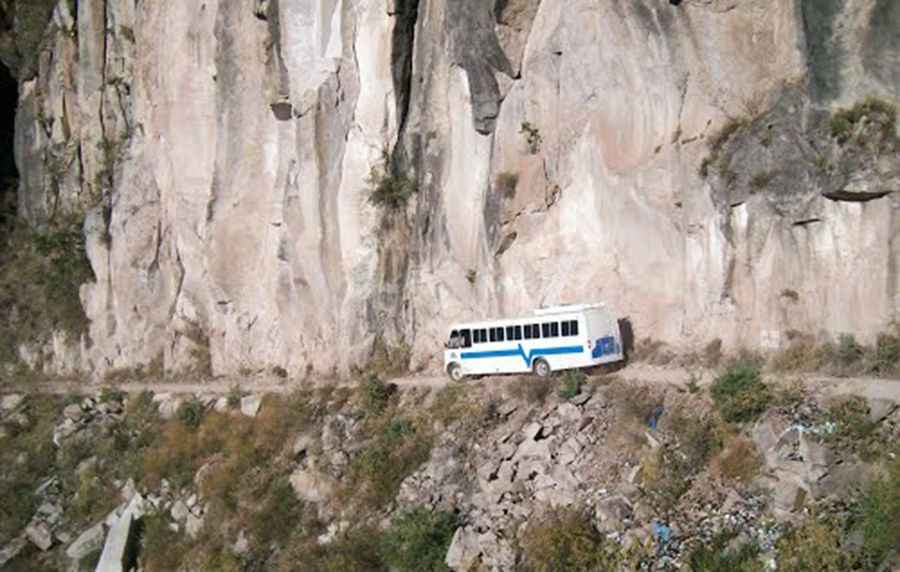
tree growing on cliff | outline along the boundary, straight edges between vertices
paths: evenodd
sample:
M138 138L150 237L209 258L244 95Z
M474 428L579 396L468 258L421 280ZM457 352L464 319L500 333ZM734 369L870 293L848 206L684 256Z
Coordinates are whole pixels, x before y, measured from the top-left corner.
M377 206L392 209L398 209L404 207L409 199L418 191L415 180L406 173L394 155L385 149L382 153L382 159L381 163L373 166L367 179L371 192L369 199L371 203Z

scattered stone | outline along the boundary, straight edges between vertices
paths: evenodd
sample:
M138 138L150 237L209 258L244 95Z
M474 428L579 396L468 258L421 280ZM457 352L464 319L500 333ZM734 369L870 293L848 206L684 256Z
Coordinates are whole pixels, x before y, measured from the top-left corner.
M296 437L292 449L294 456L299 456L307 452L314 444L314 438L308 434L301 434Z
M170 512L173 520L180 523L186 520L190 513L189 509L183 501L179 500L172 505Z
M592 396L591 392L582 391L582 392L573 397L570 401L573 405L582 406L590 400Z
M185 529L188 535L194 540L202 530L204 523L204 518L196 516L189 512L185 521Z
M332 487L329 481L322 476L316 474L311 470L303 469L299 469L290 475L290 482L295 494L298 498L307 502L316 503L324 502L328 498L332 491Z
M225 397L221 397L216 399L213 405L213 410L219 413L224 413L228 412L230 408L228 403L228 399Z
M249 417L255 417L259 412L262 402L262 397L257 395L252 395L241 398L240 409L242 414Z
M73 560L79 560L91 553L102 548L105 535L105 531L103 523L97 523L80 534L76 539L66 550L66 555Z
M25 528L25 534L29 541L43 551L49 550L53 544L53 537L46 523L33 521Z
M174 396L169 393L161 393L153 395L153 401L158 404L158 410L160 417L164 420L169 420L175 417L179 408L183 404L184 400L183 398Z
M63 412L63 416L68 419L74 422L80 421L84 416L84 412L79 404L70 404L64 408Z
M238 536L236 540L232 546L232 551L235 555L240 556L246 554L249 550L249 540L245 533L243 529L239 531Z
M12 540L0 550L0 568L2 568L9 562L17 557L25 547L27 543L25 539L21 537L19 537Z
M9 394L0 398L0 412L6 414L18 408L24 401L24 396L20 394Z

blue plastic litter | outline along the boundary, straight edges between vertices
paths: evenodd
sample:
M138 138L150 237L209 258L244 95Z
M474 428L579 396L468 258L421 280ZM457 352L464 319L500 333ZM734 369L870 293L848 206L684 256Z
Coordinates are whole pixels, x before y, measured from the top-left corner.
M657 405L650 414L647 420L647 423L650 428L655 431L656 430L658 421L664 411L664 407L661 405Z
M664 545L668 543L670 539L671 535L671 529L665 524L654 521L652 523L652 533L655 540L661 544Z

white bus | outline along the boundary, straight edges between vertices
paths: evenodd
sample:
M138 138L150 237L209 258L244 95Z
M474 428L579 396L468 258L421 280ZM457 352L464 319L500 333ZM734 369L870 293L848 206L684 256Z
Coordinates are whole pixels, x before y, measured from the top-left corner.
M449 342L445 343L444 370L453 380L458 381L468 375L533 372L540 377L547 377L552 371L589 367L622 360L624 356L622 341L617 319L601 304L585 304L549 307L536 310L532 317L466 323L452 325Z

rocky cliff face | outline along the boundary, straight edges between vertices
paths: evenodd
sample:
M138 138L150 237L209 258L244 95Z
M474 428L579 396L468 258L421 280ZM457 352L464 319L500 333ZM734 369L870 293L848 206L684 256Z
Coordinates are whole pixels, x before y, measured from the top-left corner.
M44 350L47 368L100 371L160 362L170 371L193 367L199 354L216 373L279 366L292 373L345 369L368 358L373 346L411 346L411 366L440 368L434 357L450 321L525 312L540 304L603 300L631 322L635 334L690 348L720 337L727 347L779 348L795 333L829 337L846 331L868 340L897 318L900 309L896 125L883 116L877 145L860 141L876 121L864 114L850 122L850 150L829 127L832 114L872 95L889 104L900 99L900 7L890 0L705 0L620 2L515 0L347 0L224 2L82 0L55 5L33 74L21 73L16 139L20 214L37 226L62 212L86 212L87 251L96 279L79 293L91 326L72 352ZM418 192L398 209L370 203L372 170L403 174L415 181Z

